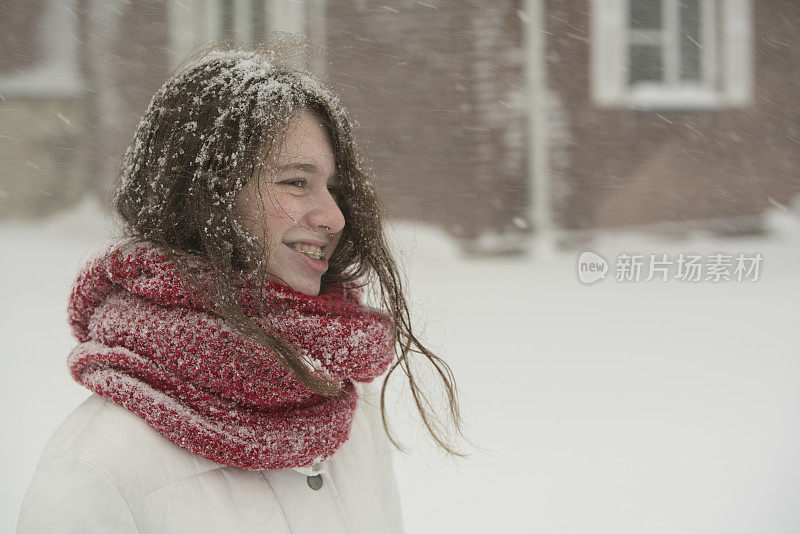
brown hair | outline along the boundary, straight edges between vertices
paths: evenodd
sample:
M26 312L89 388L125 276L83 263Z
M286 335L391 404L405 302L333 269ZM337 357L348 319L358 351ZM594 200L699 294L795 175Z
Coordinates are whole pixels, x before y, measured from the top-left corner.
M429 398L424 394L410 364L411 355L421 355L441 381L455 432L462 434L455 380L448 365L428 349L414 335L400 275L385 238L380 207L367 167L355 147L351 123L337 97L314 77L296 66L298 55L308 48L309 43L287 35L276 35L250 50L224 44L205 51L174 72L154 95L125 154L113 205L125 224L129 244L147 240L163 249L194 287L205 294L215 310L242 333L275 351L307 387L320 394L335 395L340 384L317 375L294 347L258 327L241 309L237 298L236 274L252 264L263 282L267 245L244 230L234 207L235 195L249 179L260 172L260 151L279 147L291 119L304 109L316 114L327 129L333 146L340 185L339 206L347 222L340 241L330 260L328 272L322 277L322 284L343 283L365 286L376 277L380 290L380 305L393 319L399 356L385 378L381 391L381 410L384 428L395 447L402 449L389 430L384 401L388 380L399 366L405 373L417 408L427 430L440 447L453 454L460 455L451 444ZM210 260L218 284L213 295L204 289L182 265L181 258L192 254Z

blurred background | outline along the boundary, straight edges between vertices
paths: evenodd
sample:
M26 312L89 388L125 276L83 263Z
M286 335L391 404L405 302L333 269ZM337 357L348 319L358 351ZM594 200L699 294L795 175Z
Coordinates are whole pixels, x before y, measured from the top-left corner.
M272 30L299 32L325 47L327 57L311 66L342 95L378 179L377 186L389 216L390 236L407 273L417 325L424 339L454 367L472 437L481 449L464 461L437 454L408 415L396 422L412 452L396 459L408 532L485 532L487 528L540 533L800 533L800 409L797 313L800 259L800 2L783 0L383 0L4 0L0 2L0 344L5 365L0 390L4 431L0 531L10 531L39 453L55 427L89 393L71 382L64 364L73 342L66 324L66 300L75 272L88 255L118 231L108 213L108 198L122 155L151 96L188 52L221 39L257 40ZM615 280L613 260L621 254L761 255L760 272L748 280L701 278L694 282L663 278ZM590 250L609 261L609 276L590 287L578 280L578 256Z

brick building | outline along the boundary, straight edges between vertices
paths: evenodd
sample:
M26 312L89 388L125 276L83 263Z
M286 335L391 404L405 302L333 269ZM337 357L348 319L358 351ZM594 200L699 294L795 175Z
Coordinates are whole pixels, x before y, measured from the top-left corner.
M329 59L317 65L359 122L357 134L373 163L382 196L391 216L435 223L466 242L488 235L519 236L538 229L579 234L596 228L639 225L710 226L735 231L756 231L766 207L787 204L800 192L800 109L793 103L800 83L800 6L780 0L506 0L501 2L324 0L289 2L274 0L36 0L2 8L3 53L0 68L4 142L0 150L8 164L0 176L0 214L45 214L71 202L87 189L105 192L148 100L186 51L219 38L256 39L269 29L298 31L325 45Z

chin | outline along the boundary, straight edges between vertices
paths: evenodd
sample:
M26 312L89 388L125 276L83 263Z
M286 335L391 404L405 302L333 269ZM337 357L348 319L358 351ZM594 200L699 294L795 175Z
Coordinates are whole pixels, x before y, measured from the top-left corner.
M302 293L309 296L318 296L320 291L321 281L319 280L314 281L304 280L300 280L298 281L294 281L289 284L292 289L297 292Z
M310 296L318 296L321 289L321 277L316 279L301 278L297 278L290 276L276 274L268 271L267 274L267 278L290 288L295 292L304 294Z

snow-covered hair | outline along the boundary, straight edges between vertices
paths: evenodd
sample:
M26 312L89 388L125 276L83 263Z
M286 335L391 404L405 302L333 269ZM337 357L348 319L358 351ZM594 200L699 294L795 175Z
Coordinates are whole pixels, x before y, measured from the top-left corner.
M342 182L342 212L349 225L374 227L380 224L377 198L354 147L351 124L337 96L310 74L296 67L297 58L290 52L299 48L285 38L277 44L252 50L233 48L229 45L213 47L177 70L154 95L137 129L132 143L126 152L115 199L116 207L132 234L150 238L164 238L178 250L228 256L238 267L263 261L265 244L256 247L256 239L243 228L236 216L234 205L236 194L251 177L262 172L256 167L269 164L257 156L265 152L275 154L292 118L304 109L313 112L328 129L336 157L337 171ZM351 279L364 274L361 257L344 257L365 247L368 243L353 243L366 235L346 231L322 283L340 277L347 266L358 266L345 277Z
M368 170L354 143L352 125L337 96L311 74L298 67L298 51L307 50L308 43L290 35L274 35L256 48L246 49L227 44L210 48L178 68L152 97L124 158L113 205L125 224L129 244L145 240L156 244L171 255L180 270L181 256L198 255L211 261L217 281L216 295L207 295L219 314L252 339L276 350L304 384L321 394L337 394L339 385L313 373L293 346L259 328L240 309L236 295L237 274L255 264L262 279L266 276L267 243L246 232L235 207L236 194L252 176L261 176L262 154L276 154L292 119L305 110L314 113L329 132L340 182L339 207L347 223L321 282L365 285L375 276L379 281L381 306L393 317L400 356L384 381L383 393L390 375L401 364L423 421L436 442L453 453L431 413L431 406L415 381L406 356L414 352L425 357L443 383L456 431L460 422L454 379L448 365L423 346L414 336L399 273L383 233L382 212ZM181 269L189 282L193 282L189 269ZM391 440L397 445L389 432L384 413L384 426Z

